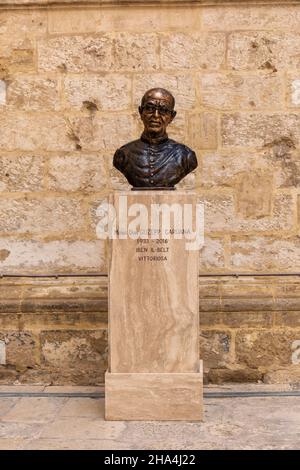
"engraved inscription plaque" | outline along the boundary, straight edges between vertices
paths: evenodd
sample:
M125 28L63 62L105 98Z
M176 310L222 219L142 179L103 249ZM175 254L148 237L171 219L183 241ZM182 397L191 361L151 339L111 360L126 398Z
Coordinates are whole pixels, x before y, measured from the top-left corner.
M110 243L109 290L109 369L106 375L106 419L127 420L133 419L182 420L200 420L202 416L202 364L199 360L199 345L198 263L199 251L186 249L187 240L179 234L171 213L170 223L155 229L149 225L142 231L136 232L137 223L132 222L137 203L145 208L145 216L151 214L152 208L164 204L170 207L189 205L195 206L196 200L195 194L187 191L125 191L112 193L110 201L119 215L120 205L125 199L127 207L122 208L123 212L130 208L132 217L127 220L127 229L124 231L124 217L119 218L115 228L117 236Z

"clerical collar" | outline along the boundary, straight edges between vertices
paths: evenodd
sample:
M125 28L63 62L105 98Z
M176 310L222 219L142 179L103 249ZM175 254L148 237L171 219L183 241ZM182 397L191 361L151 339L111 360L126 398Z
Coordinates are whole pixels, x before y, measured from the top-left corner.
M162 136L155 138L151 138L148 136L143 132L141 136L141 140L144 142L151 144L159 144L164 142L168 140L168 136L169 135L165 134Z

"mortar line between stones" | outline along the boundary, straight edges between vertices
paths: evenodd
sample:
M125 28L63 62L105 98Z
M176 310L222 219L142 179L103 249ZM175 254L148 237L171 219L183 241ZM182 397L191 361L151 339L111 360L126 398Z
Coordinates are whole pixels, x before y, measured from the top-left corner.
M241 392L204 392L204 398L210 399L215 398L248 398L271 397L300 397L300 390L296 390L294 391L271 391L261 392L257 391ZM0 392L0 397L18 397L16 398L27 397L38 398L43 397L47 398L52 397L84 398L95 398L97 399L106 397L104 392L93 393L67 392L57 392L53 393L49 392Z
M300 272L284 272L270 273L272 272L264 273L259 272L245 273L229 272L227 273L200 273L198 276L203 278L208 277L237 277L235 278L244 277L296 277L300 277ZM95 277L100 277L107 278L109 275L102 273L81 273L75 274L73 273L67 274L10 274L0 273L0 279L11 278L65 278L74 277L83 278L88 277L90 278Z

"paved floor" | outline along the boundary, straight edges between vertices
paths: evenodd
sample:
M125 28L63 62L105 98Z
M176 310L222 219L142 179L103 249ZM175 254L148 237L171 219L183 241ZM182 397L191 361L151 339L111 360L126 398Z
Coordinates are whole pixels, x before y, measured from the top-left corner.
M52 387L0 386L0 449L102 449L106 450L123 449L171 449L300 449L300 396L270 397L240 397L212 398L212 392L268 392L292 390L288 385L284 387L257 385L210 387L205 389L207 396L205 400L205 420L201 423L177 422L105 422L104 417L104 399L84 396L57 396L58 393L80 394L84 393L103 392L101 389L88 387ZM43 396L25 396L31 393Z

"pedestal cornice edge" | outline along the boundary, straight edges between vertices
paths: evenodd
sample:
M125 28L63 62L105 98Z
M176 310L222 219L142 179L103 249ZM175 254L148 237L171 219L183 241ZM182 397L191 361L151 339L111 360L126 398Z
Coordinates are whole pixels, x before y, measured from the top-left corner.
M44 8L69 7L108 6L112 7L129 6L158 6L208 6L245 5L295 5L300 4L300 0L221 0L0 0L0 9L19 8Z

